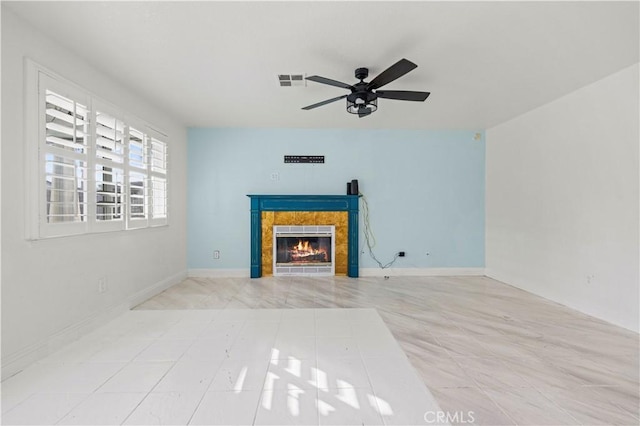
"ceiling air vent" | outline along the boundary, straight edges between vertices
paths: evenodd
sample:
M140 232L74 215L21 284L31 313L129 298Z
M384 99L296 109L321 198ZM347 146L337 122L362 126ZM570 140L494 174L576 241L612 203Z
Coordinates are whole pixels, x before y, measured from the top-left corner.
M278 77L279 85L282 87L302 87L306 86L306 81L303 74L279 74Z

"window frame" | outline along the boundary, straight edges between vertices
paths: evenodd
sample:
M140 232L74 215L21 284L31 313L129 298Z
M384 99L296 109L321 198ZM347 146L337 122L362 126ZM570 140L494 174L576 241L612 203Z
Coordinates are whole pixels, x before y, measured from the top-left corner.
M168 136L137 117L130 115L121 108L100 98L83 88L67 80L30 59L25 57L25 136L27 140L25 144L25 198L26 204L25 227L27 240L35 240L98 233L124 231L160 226L168 226L170 200L169 185L170 180L168 155L169 149ZM86 207L84 211L85 220L80 222L58 223L49 222L47 214L47 191L45 162L47 153L56 152L56 147L48 147L46 140L46 93L47 89L67 98L87 106L88 133L84 136L85 148L82 155L70 151L70 157L77 158L82 157L87 171L84 203ZM122 213L122 220L97 220L98 211L98 166L110 167L109 161L97 158L98 139L97 130L97 117L98 111L123 122L123 163L112 162L114 168L121 169L123 174ZM135 219L131 217L130 174L139 170L129 165L129 130L132 127L143 133L146 145L143 155L146 163L144 189L145 219ZM151 160L151 137L163 143L165 148L165 164L166 172L162 174L152 173L165 179L166 183L165 202L166 216L162 218L153 218L153 198Z

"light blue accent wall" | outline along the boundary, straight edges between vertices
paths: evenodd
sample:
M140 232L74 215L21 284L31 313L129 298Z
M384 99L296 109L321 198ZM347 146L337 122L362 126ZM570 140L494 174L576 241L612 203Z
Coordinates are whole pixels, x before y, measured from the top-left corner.
M397 260L393 267L406 268L450 267L484 267L485 133L479 140L474 140L475 131L298 129L191 128L188 134L188 268L193 269L250 269L250 201L246 194L345 194L347 181L358 179L361 193L366 197L370 212L369 222L376 241L374 253L383 264L389 262L397 251L406 251L406 257ZM325 155L325 164L284 164L284 155ZM361 198L361 267L372 268L378 266L369 256L364 239L363 201ZM221 259L213 260L213 250L221 250ZM272 181L272 175L277 173L280 179Z

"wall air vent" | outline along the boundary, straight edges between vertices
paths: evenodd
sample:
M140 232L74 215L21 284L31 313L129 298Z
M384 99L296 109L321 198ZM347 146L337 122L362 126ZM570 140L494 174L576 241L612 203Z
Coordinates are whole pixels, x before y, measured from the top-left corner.
M280 87L306 87L306 81L304 78L304 74L278 74L278 80Z

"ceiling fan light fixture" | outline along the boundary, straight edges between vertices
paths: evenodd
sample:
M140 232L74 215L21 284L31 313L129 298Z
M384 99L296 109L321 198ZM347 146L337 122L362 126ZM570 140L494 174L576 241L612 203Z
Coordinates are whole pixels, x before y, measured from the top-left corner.
M362 96L354 96L352 95L347 97L347 111L352 114L362 115L366 110L366 115L376 111L378 107L377 106L377 97L366 94Z

